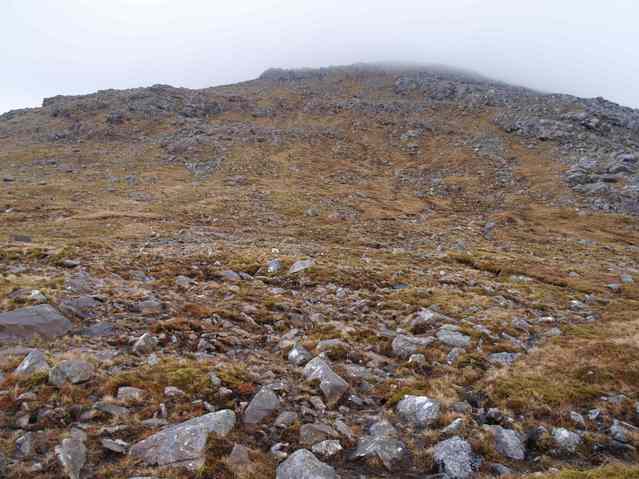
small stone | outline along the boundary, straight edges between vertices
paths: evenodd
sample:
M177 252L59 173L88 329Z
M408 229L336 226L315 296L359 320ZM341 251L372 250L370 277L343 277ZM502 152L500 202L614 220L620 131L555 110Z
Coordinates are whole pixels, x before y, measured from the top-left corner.
M175 282L176 286L183 288L187 288L192 285L195 284L195 280L191 278L184 276L181 275L176 277Z
M26 356L14 372L15 375L22 376L31 375L37 373L44 373L49 371L49 367L46 358L42 352L38 350L33 350Z
M87 454L87 450L84 442L76 438L69 438L63 440L61 444L55 448L57 456L66 473L70 479L80 479L81 471L86 462Z
M210 382L213 387L220 387L222 384L222 382L215 372L210 372L208 376Z
M328 425L320 423L316 423L312 424L305 424L300 427L299 436L299 441L301 445L310 446L328 439L337 437L337 432Z
M503 352L493 353L488 355L488 361L492 364L498 364L508 366L515 362L519 356L519 353Z
M463 348L460 348L456 347L452 349L451 349L447 356L447 364L452 365L454 364L465 351Z
M164 390L164 395L167 397L173 398L178 397L185 397L186 393L182 390L176 387L172 386L166 386Z
M462 429L464 425L464 421L462 418L458 418L454 420L447 426L442 430L442 434L453 435L458 434Z
M578 427L582 429L585 429L586 425L584 418L582 415L574 411L571 411L569 415L570 418L573 423Z
M307 260L301 260L294 263L290 268L288 272L288 274L294 274L308 269L314 266L315 262L312 258Z
M280 401L277 395L269 388L262 387L253 398L244 412L244 423L248 425L256 425L272 415L280 406Z
M133 352L140 355L148 354L152 352L157 347L158 341L154 336L149 333L145 333L136 341L133 347Z
M280 428L286 429L287 428L298 420L298 413L291 411L284 411L278 416L274 422L274 426Z
M331 457L337 454L343 450L343 448L338 440L326 440L318 443L312 446L312 452L320 456L327 457Z
M129 415L130 411L125 407L110 403L104 402L98 402L93 405L96 410L109 415L116 417L125 417Z
M278 466L276 474L276 479L337 479L336 473L333 467L318 460L313 453L305 449L300 449L289 455L291 456Z
M267 273L270 274L275 274L279 272L280 272L283 267L283 263L279 259L275 259L270 261L267 263Z
M419 427L427 427L433 425L440 417L440 402L424 396L418 396L406 395L397 405L397 413L405 420L410 422Z
M132 387L124 386L118 388L117 395L117 400L124 402L140 402L144 399L145 393L144 391L138 388Z
M226 281L233 282L240 282L242 278L239 274L234 271L229 270L227 271L222 272L222 276Z
M409 357L408 362L408 364L418 365L421 366L426 364L426 358L424 354L418 353L417 354L413 354Z
M124 441L119 439L115 440L105 438L101 439L101 443L102 447L110 451L120 454L126 454L129 448L129 444Z
M289 445L288 443L275 443L271 448L269 452L277 461L281 461L287 458L289 453L285 452Z
M436 340L432 337L422 337L403 335L401 334L396 336L391 345L393 352L397 357L407 358L414 354L415 354L431 345Z

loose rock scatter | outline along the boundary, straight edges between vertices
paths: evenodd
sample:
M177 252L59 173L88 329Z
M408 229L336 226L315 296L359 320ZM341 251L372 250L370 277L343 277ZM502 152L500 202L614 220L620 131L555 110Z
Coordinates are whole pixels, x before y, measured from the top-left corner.
M200 90L158 86L45 99L42 107L0 114L0 242L0 478L336 479L521 477L587 479L636 477L639 430L639 219L639 112L604 100L534 92L454 68L357 65L305 70L269 70L254 81Z

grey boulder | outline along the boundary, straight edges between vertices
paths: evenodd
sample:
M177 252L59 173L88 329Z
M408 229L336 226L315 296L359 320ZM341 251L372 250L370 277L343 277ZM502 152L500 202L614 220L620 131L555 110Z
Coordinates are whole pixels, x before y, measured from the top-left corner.
M54 308L46 303L34 306L19 309L9 312L0 314L0 342L9 341L16 341L24 339L28 339L38 336L47 339L58 337L64 335L71 329L72 325L70 321L63 316Z
M495 446L497 451L504 456L513 460L524 460L525 456L525 447L521 437L516 431L496 426L493 430L495 438Z
M168 427L131 447L130 455L140 459L148 465L184 467L189 470L195 470L203 465L205 460L204 455L209 434L214 433L222 437L227 435L235 426L236 418L234 412L229 410L223 410L192 419L182 423Z
M73 384L78 384L90 380L93 375L94 369L92 365L86 362L77 360L69 360L61 362L61 363L49 370L49 383L58 387L60 387L67 381Z
M286 460L278 466L276 474L276 479L337 479L336 473L333 467L318 460L313 453L305 449L300 449L295 452Z
M467 479L471 477L476 466L476 461L469 443L458 436L456 436L439 443L435 445L434 450L433 457L440 473L442 473L446 479Z
M552 436L555 443L563 452L571 453L575 453L578 447L581 443L581 438L578 434L568 430L564 428L555 428L552 432Z

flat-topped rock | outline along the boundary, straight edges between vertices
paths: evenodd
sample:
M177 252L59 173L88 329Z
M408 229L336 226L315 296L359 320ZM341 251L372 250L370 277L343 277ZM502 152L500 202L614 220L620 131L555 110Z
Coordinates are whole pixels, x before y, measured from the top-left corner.
M49 304L41 304L39 305L19 309L9 312L0 314L0 341L17 341L25 339L30 339L37 336L47 339L53 338L65 335L72 327L72 323Z

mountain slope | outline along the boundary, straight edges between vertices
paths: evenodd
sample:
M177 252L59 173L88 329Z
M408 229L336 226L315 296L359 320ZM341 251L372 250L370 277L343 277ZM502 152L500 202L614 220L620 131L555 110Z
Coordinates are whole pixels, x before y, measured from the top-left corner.
M357 65L313 70L270 70L254 81L202 90L163 86L45 99L42 108L10 112L0 117L1 219L1 311L18 311L40 301L50 303L73 323L69 332L53 339L24 338L22 345L42 349L50 368L72 359L93 364L91 376L76 384L40 373L21 375L13 372L27 351L8 344L0 353L3 447L11 477L60 477L62 466L53 449L80 426L88 453L83 469L89 477L273 477L283 453L269 453L275 443L287 454L307 447L344 477L419 477L452 469L447 447L470 448L465 473L493 475L501 463L519 475L563 467L593 468L609 461L635 462L639 350L636 339L638 287L639 112L603 100L544 94L442 66ZM227 437L210 440L192 455L200 472L185 470L183 458L160 468L139 443L166 424L176 424L214 410L232 410L239 418ZM320 353L343 382L322 389L302 366ZM406 395L427 396L440 406L426 424L401 406ZM228 457L235 442L250 448L248 464L234 464ZM127 457L102 443L105 438L137 445ZM126 399L117 393L126 386L142 389L142 398ZM338 439L343 450L323 456L335 443L316 444ZM283 411L292 412L290 424L273 420ZM303 346L309 353L288 356L294 345ZM28 455L19 449L26 440L35 444ZM458 435L459 443L441 443Z

